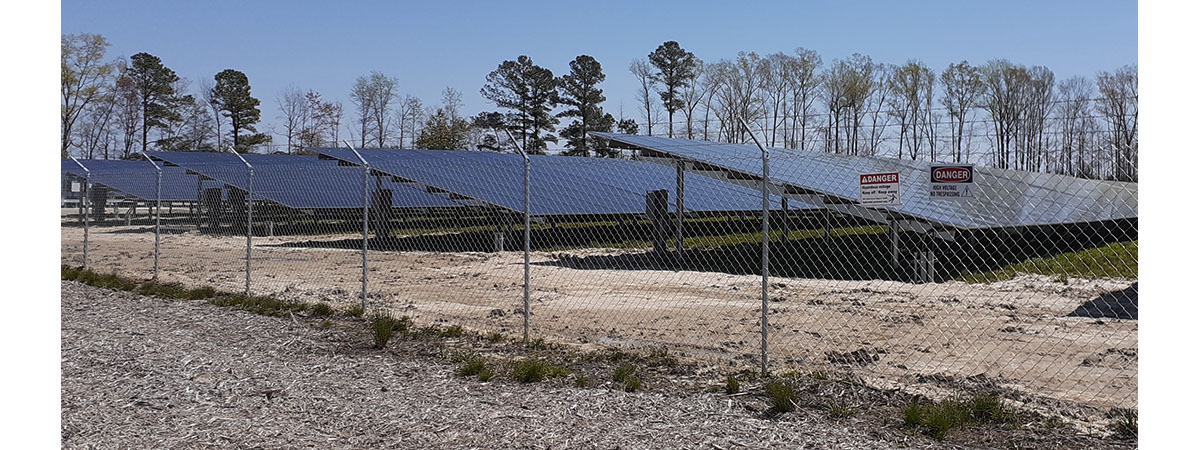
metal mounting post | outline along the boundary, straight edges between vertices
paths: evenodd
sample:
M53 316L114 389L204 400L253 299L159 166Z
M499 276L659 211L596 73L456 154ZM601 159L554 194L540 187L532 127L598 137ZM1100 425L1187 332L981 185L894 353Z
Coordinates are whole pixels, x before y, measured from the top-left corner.
M253 181L254 169L243 157L232 148L228 150L235 155L248 168L248 179L246 200L247 216L245 274L245 295L250 295L251 287L251 259L252 237L253 189Z
M84 224L84 228L82 264L83 268L87 269L91 209L90 198L91 193L90 184L90 170L72 156L67 156L80 167L85 173L85 181L83 189L81 189L81 203L83 206Z
M159 270L160 250L161 201L162 168L156 163L144 152L142 154L148 162L154 166L156 171L156 191L155 214L155 226L154 230L155 234L154 249L154 267L152 280L158 281Z
M768 183L769 175L769 153L760 143L744 119L739 118L741 124L749 134L760 150L763 170L761 181L762 209L762 247L761 274L762 278L761 285L761 343L760 368L763 375L768 375L768 309L769 246L770 236Z
M524 265L524 291L523 295L524 311L524 332L523 339L526 345L529 341L530 319L531 312L530 311L530 193L531 161L528 155L507 129L504 129L507 135L514 145L524 160Z
M368 250L368 230L370 201L369 188L370 173L371 171L369 164L354 147L345 140L343 142L355 155L360 161L364 167L363 184L364 197L363 212L362 247L362 259L361 300L363 311L367 310Z

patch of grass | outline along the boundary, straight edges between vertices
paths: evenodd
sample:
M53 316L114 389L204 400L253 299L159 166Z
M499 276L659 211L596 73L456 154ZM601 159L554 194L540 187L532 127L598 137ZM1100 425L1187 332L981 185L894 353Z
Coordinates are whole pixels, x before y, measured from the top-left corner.
M1099 278L1138 278L1138 240L1108 244L1101 247L1047 257L1031 259L988 272L963 272L958 279L971 283L986 283L1011 279L1019 273L1026 273L1053 276L1058 276L1060 281L1065 281L1069 277L1094 279Z
M360 305L354 305L344 310L343 315L350 317L363 317L365 313L364 308Z
M87 269L68 270L67 275L72 275L72 280L99 288L128 291L132 291L137 288L138 284L134 281L128 280L119 276L114 273L106 274L97 273Z
M327 319L326 320L322 320L319 325L323 328L328 328L332 326L333 322Z
M585 375L580 374L575 376L575 385L580 388L586 388L590 386L591 382L590 378Z
M486 371L491 372L483 358L477 354L473 353L470 353L462 359L462 363L457 372L459 376L476 376Z
M956 428L973 424L997 423L1001 424L1018 422L1017 413L1008 408L1001 397L995 394L982 394L963 399L950 399L938 402L910 402L902 412L905 425L910 428L918 429L928 435L940 440L945 438L948 432Z
M445 338L455 338L463 336L464 331L462 327L458 325L454 325L444 329L438 331L438 336Z
M614 370L612 377L612 381L617 382L623 382L627 377L635 375L637 368L633 364L625 362L618 365Z
M548 378L560 377L569 375L570 371L563 367L552 364L544 360L533 358L528 358L517 362L514 367L511 373L511 377L516 380L523 383L540 382Z
M820 370L810 372L810 377L815 380L827 380L830 378L828 373Z
M1110 428L1116 437L1125 439L1138 438L1138 413L1136 410L1121 408L1115 408L1107 414L1116 420L1110 424Z
M827 405L828 413L831 418L838 419L847 418L853 415L852 409L848 403L839 399L833 399Z
M283 316L290 312L302 312L307 309L307 305L303 303L279 300L271 297L236 295L228 295L209 298L208 303L218 306L231 307L247 311L256 314L277 317Z
M386 347L387 343L398 333L402 333L408 330L411 325L411 321L408 317L404 316L397 318L385 313L376 313L371 320L371 328L376 347L381 349Z
M185 288L181 284L173 283L162 283L154 281L148 281L137 286L134 292L145 295L176 299L188 299L197 300L215 297L217 293L212 287L205 287L193 289Z
M629 375L624 378L623 383L623 388L625 392L634 392L640 389L642 385L641 379L634 375Z
M532 350L545 350L549 348L549 344L546 343L544 339L539 337L529 341L527 344L527 347Z
M740 384L737 378L734 374L727 374L725 383L724 390L727 395L731 395L736 394L740 392Z
M486 335L485 339L492 343L496 343L504 341L506 339L505 335L497 331L493 331Z
M328 304L324 302L318 302L318 303L311 305L309 309L309 315L316 317L325 317L333 315L334 311L332 307Z
M771 380L765 387L765 392L772 410L776 412L783 413L793 411L796 405L797 396L792 385L782 380Z
M478 381L485 382L490 381L494 377L494 373L493 369L489 366L485 366L478 372L477 377Z

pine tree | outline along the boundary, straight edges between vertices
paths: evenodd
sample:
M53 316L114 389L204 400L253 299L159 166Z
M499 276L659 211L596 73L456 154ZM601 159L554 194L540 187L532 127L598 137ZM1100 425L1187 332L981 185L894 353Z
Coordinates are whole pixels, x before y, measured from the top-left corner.
M251 88L245 74L239 71L231 69L227 69L214 76L216 83L212 90L212 95L215 101L219 104L224 116L230 118L235 151L245 152L253 145L269 142L270 137L257 131L254 125L259 122L261 113L258 108L260 101L251 95ZM244 138L240 135L242 130L255 133Z
M517 114L517 122L509 125L519 133L522 146L528 153L535 154L544 153L547 141L557 142L557 137L550 133L559 120L550 113L556 94L558 81L550 70L535 65L528 56L522 55L515 61L508 60L501 63L497 69L487 75L486 82L480 93L500 107L514 110ZM540 131L547 131L547 135L541 135Z
M659 70L655 75L655 80L663 84L666 90L658 92L668 113L669 136L673 138L673 115L675 111L682 109L686 106L680 96L680 91L689 81L694 79L698 61L694 54L681 48L677 41L667 41L661 45L653 52L648 55L649 61Z
M556 117L579 117L559 133L567 142L567 155L591 157L593 150L597 156L612 156L616 153L609 149L603 140L587 139L586 133L594 131L611 132L616 121L610 114L605 114L600 104L606 100L602 90L597 85L605 80L600 63L589 55L579 55L570 64L571 72L559 78L559 93L556 103L568 106L569 110L559 113Z

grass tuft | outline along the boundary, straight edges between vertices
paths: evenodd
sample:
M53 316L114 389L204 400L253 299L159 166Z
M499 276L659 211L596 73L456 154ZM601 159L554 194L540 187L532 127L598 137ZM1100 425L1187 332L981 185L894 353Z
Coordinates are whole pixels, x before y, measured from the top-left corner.
M365 311L361 305L355 305L346 309L342 314L348 317L362 317L365 315Z
M318 302L318 303L311 305L309 309L309 315L316 317L325 317L333 315L334 311L332 307L328 304L324 302Z
M736 394L740 392L740 384L735 375L733 374L727 374L725 383L724 390L727 395L732 395Z
M371 327L376 348L386 348L387 343L398 333L406 332L411 324L410 318L404 316L397 318L385 313L376 313L371 320Z
M1113 431L1115 436L1119 438L1129 439L1138 437L1138 413L1136 410L1121 408L1117 408L1109 412L1109 416L1117 419L1109 426Z
M847 418L853 415L853 411L848 403L839 399L830 400L827 406L829 415L831 418L838 419Z
M586 388L590 386L591 382L590 378L584 375L580 374L575 376L575 385L580 388Z
M783 413L793 411L796 405L797 396L792 385L782 380L773 380L765 386L765 392L767 396L772 410L776 412Z
M909 428L919 429L926 434L940 440L945 438L950 431L956 428L972 424L999 423L1014 423L1019 420L1016 413L1008 408L1001 397L995 394L982 394L963 399L951 399L938 402L911 402L902 411L904 423Z
M458 325L454 325L442 330L439 330L438 335L444 338L455 338L463 336L464 331L462 327Z
M548 378L560 377L569 375L570 371L563 367L555 365L543 360L534 358L528 358L517 362L514 367L511 373L512 378L523 383L541 382Z

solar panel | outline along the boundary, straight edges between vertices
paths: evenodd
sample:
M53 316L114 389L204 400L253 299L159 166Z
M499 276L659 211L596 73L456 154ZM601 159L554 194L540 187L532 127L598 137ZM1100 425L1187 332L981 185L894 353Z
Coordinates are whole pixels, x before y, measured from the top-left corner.
M646 191L667 189L669 209L675 209L676 170L659 165L631 160L532 155L531 160L531 215L638 214L646 211ZM489 152L381 149L359 151L373 168L400 178L515 211L524 211L524 160L520 155ZM718 182L692 174L685 174L684 211L754 211L762 209L759 191ZM350 150L339 149L313 149L328 157L354 163L359 161ZM780 209L780 197L772 197L772 209ZM795 209L810 207L793 202L788 206Z
M911 217L963 229L1015 226L1028 226L1102 221L1137 217L1137 183L1090 180L1061 175L979 167L975 171L975 194L973 198L948 200L930 198L928 185L930 162L846 155L788 149L770 149L770 181L796 192L813 193L846 202L857 202L859 194L858 175L865 173L900 172L901 205L883 208ZM761 153L757 146L609 133L592 133L597 136L646 150L718 167L729 172L752 176L762 176Z
M361 169L319 160L316 156L246 154L242 156L254 167L253 192L254 198L267 199L285 206L300 209L362 208L364 200ZM196 152L150 152L151 156L244 191L250 188L249 171L238 157L230 153ZM381 178L371 177L369 189L392 189L392 205L398 208L442 208L463 206L446 197L432 194L409 185L395 182L388 177Z
M146 201L156 200L156 170L150 162L133 160L81 160L79 161L91 171L91 182L106 186L126 196ZM195 178L186 174L186 170L179 167L162 167L162 201L193 201L197 199L197 186ZM82 180L87 174L75 162L68 159L61 162L62 174L74 176ZM211 182L206 182L205 187L220 187Z

